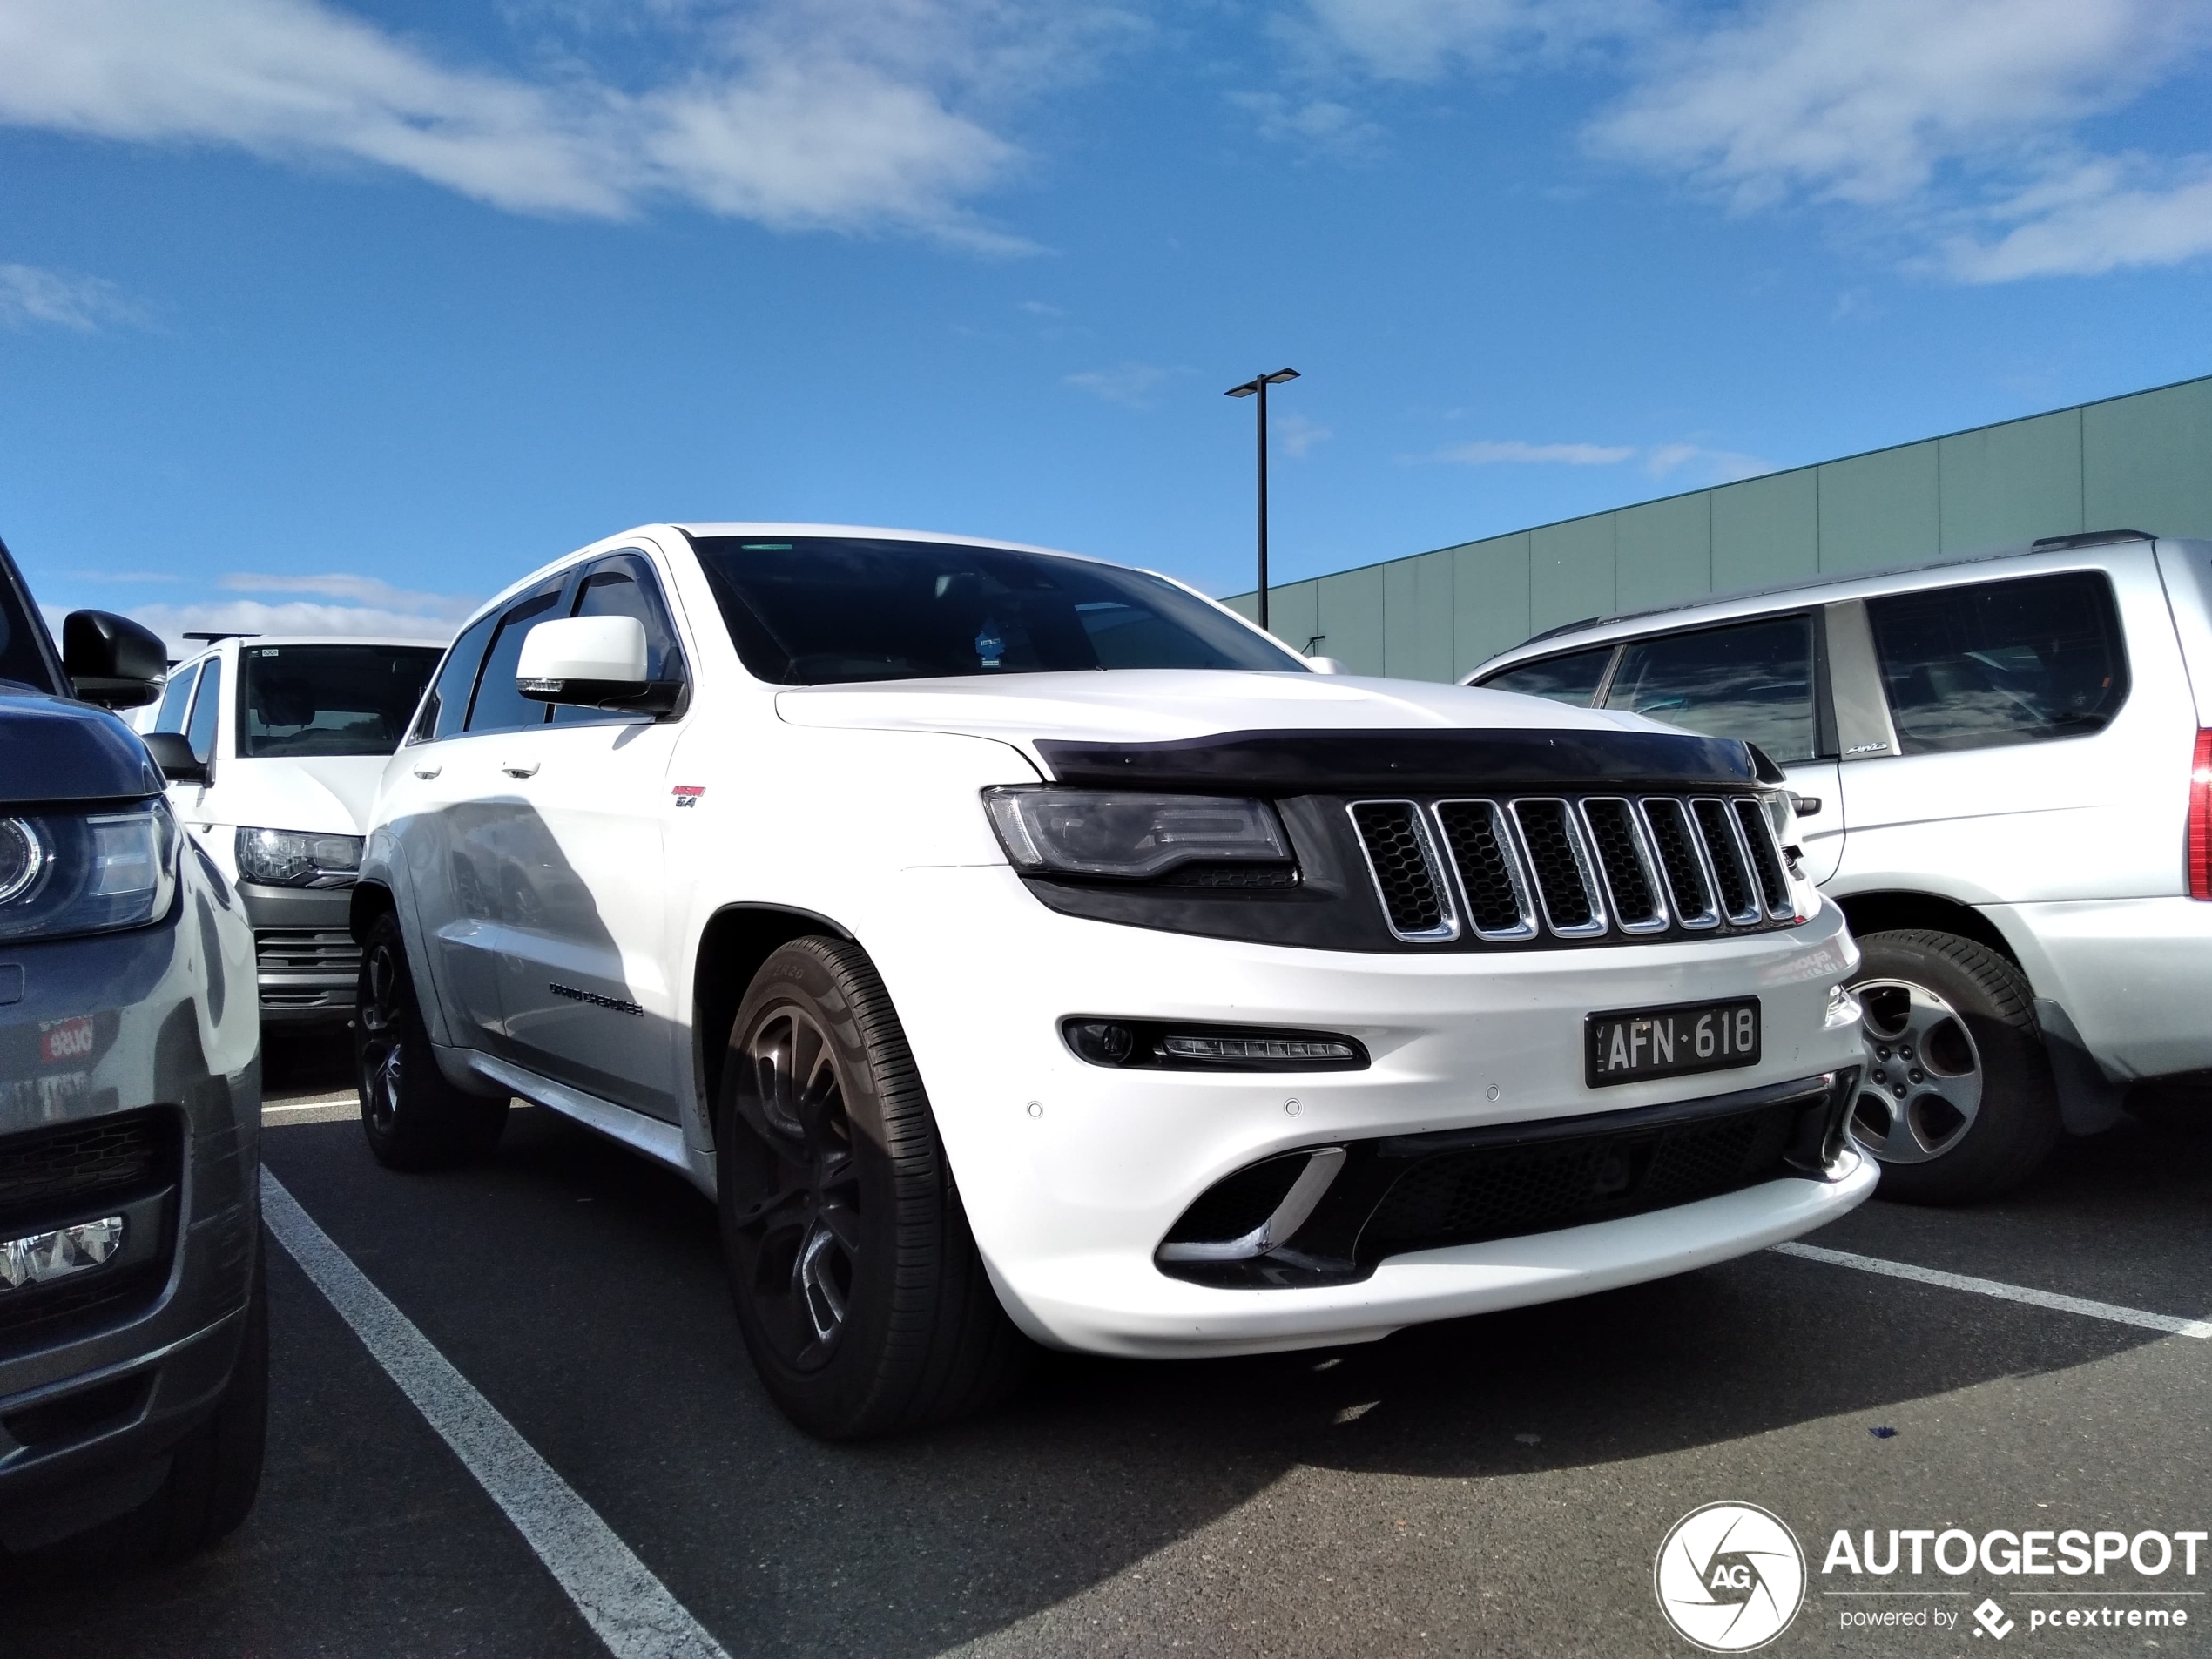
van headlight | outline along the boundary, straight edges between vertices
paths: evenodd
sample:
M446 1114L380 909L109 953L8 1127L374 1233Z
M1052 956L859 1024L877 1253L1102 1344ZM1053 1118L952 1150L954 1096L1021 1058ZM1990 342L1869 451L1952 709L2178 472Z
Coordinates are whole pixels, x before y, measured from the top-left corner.
M365 839L360 837L241 826L236 831L235 856L240 879L269 885L326 887L349 885L357 880Z
M147 924L166 914L176 888L179 832L165 800L156 798L125 809L81 813L49 813L0 818L0 941L11 941L113 931Z
M1295 861L1280 821L1271 804L1258 799L1033 786L1006 786L984 791L985 807L1011 862L1022 872L1147 880L1188 864L1213 862L1291 865Z

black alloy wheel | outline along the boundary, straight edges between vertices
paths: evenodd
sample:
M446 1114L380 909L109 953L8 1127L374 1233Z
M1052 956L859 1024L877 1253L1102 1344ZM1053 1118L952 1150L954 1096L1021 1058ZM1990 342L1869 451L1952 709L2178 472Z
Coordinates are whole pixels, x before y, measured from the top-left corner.
M857 1439L949 1420L1002 1398L1025 1370L1028 1348L1001 1307L972 1238L914 1062L885 988L865 953L851 941L808 936L779 948L756 974L730 1031L717 1116L718 1194L726 1267L741 1331L767 1393L799 1426L827 1439Z
M396 917L388 913L376 920L365 943L357 988L354 1038L357 1085L365 1136L378 1162L395 1169L423 1170L482 1156L495 1147L503 1130L509 1104L504 1096L490 1099L467 1094L447 1082L433 1054L408 964L403 934Z

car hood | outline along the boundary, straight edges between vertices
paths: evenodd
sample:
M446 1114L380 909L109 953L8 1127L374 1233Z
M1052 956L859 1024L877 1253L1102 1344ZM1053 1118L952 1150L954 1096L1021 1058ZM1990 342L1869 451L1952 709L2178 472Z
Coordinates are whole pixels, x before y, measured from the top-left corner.
M228 759L219 765L217 777L223 820L254 826L320 833L363 835L377 786L389 757L372 755Z
M781 719L803 726L969 734L1008 741L1060 781L1146 780L1190 787L1210 779L1282 789L1511 779L1531 783L1596 778L1750 783L1756 767L1743 744L1694 736L1627 712L1583 710L1524 695L1423 682L1343 676L1226 671L1117 671L936 679L786 690L775 699Z
M161 792L165 783L141 740L120 718L105 710L0 681L0 807L42 803L70 803L141 799Z
M802 725L968 733L1015 739L1157 742L1244 731L1507 728L1663 730L1636 716L1575 709L1541 698L1440 684L1345 676L1215 671L1123 670L819 686L779 692L776 705L783 720Z

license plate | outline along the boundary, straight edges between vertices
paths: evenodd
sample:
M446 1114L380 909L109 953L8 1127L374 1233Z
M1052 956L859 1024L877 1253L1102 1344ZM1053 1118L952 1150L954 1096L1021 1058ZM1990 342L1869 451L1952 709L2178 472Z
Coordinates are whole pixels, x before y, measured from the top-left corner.
M1755 997L1592 1014L1586 1016L1586 1083L1599 1088L1650 1078L1753 1065L1760 1059L1761 1024L1759 1002Z

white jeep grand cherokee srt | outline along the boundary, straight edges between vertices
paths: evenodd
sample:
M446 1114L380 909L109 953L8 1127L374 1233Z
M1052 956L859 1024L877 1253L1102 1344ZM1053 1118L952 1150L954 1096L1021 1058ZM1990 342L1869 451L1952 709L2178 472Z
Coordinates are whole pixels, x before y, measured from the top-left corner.
M1162 577L1067 554L907 532L782 524L689 524L631 530L558 561L510 588L461 631L383 778L351 914L364 953L356 1035L365 1132L385 1163L410 1168L488 1149L515 1095L564 1113L678 1170L718 1199L738 1318L767 1389L803 1427L848 1437L944 1419L1009 1386L1031 1339L1101 1353L1201 1356L1371 1340L1408 1324L1579 1294L1686 1270L1808 1231L1856 1205L1876 1179L1844 1131L1858 1051L1853 947L1839 914L1798 871L1788 799L1756 750L1622 716L1455 687L1325 676L1223 607Z

